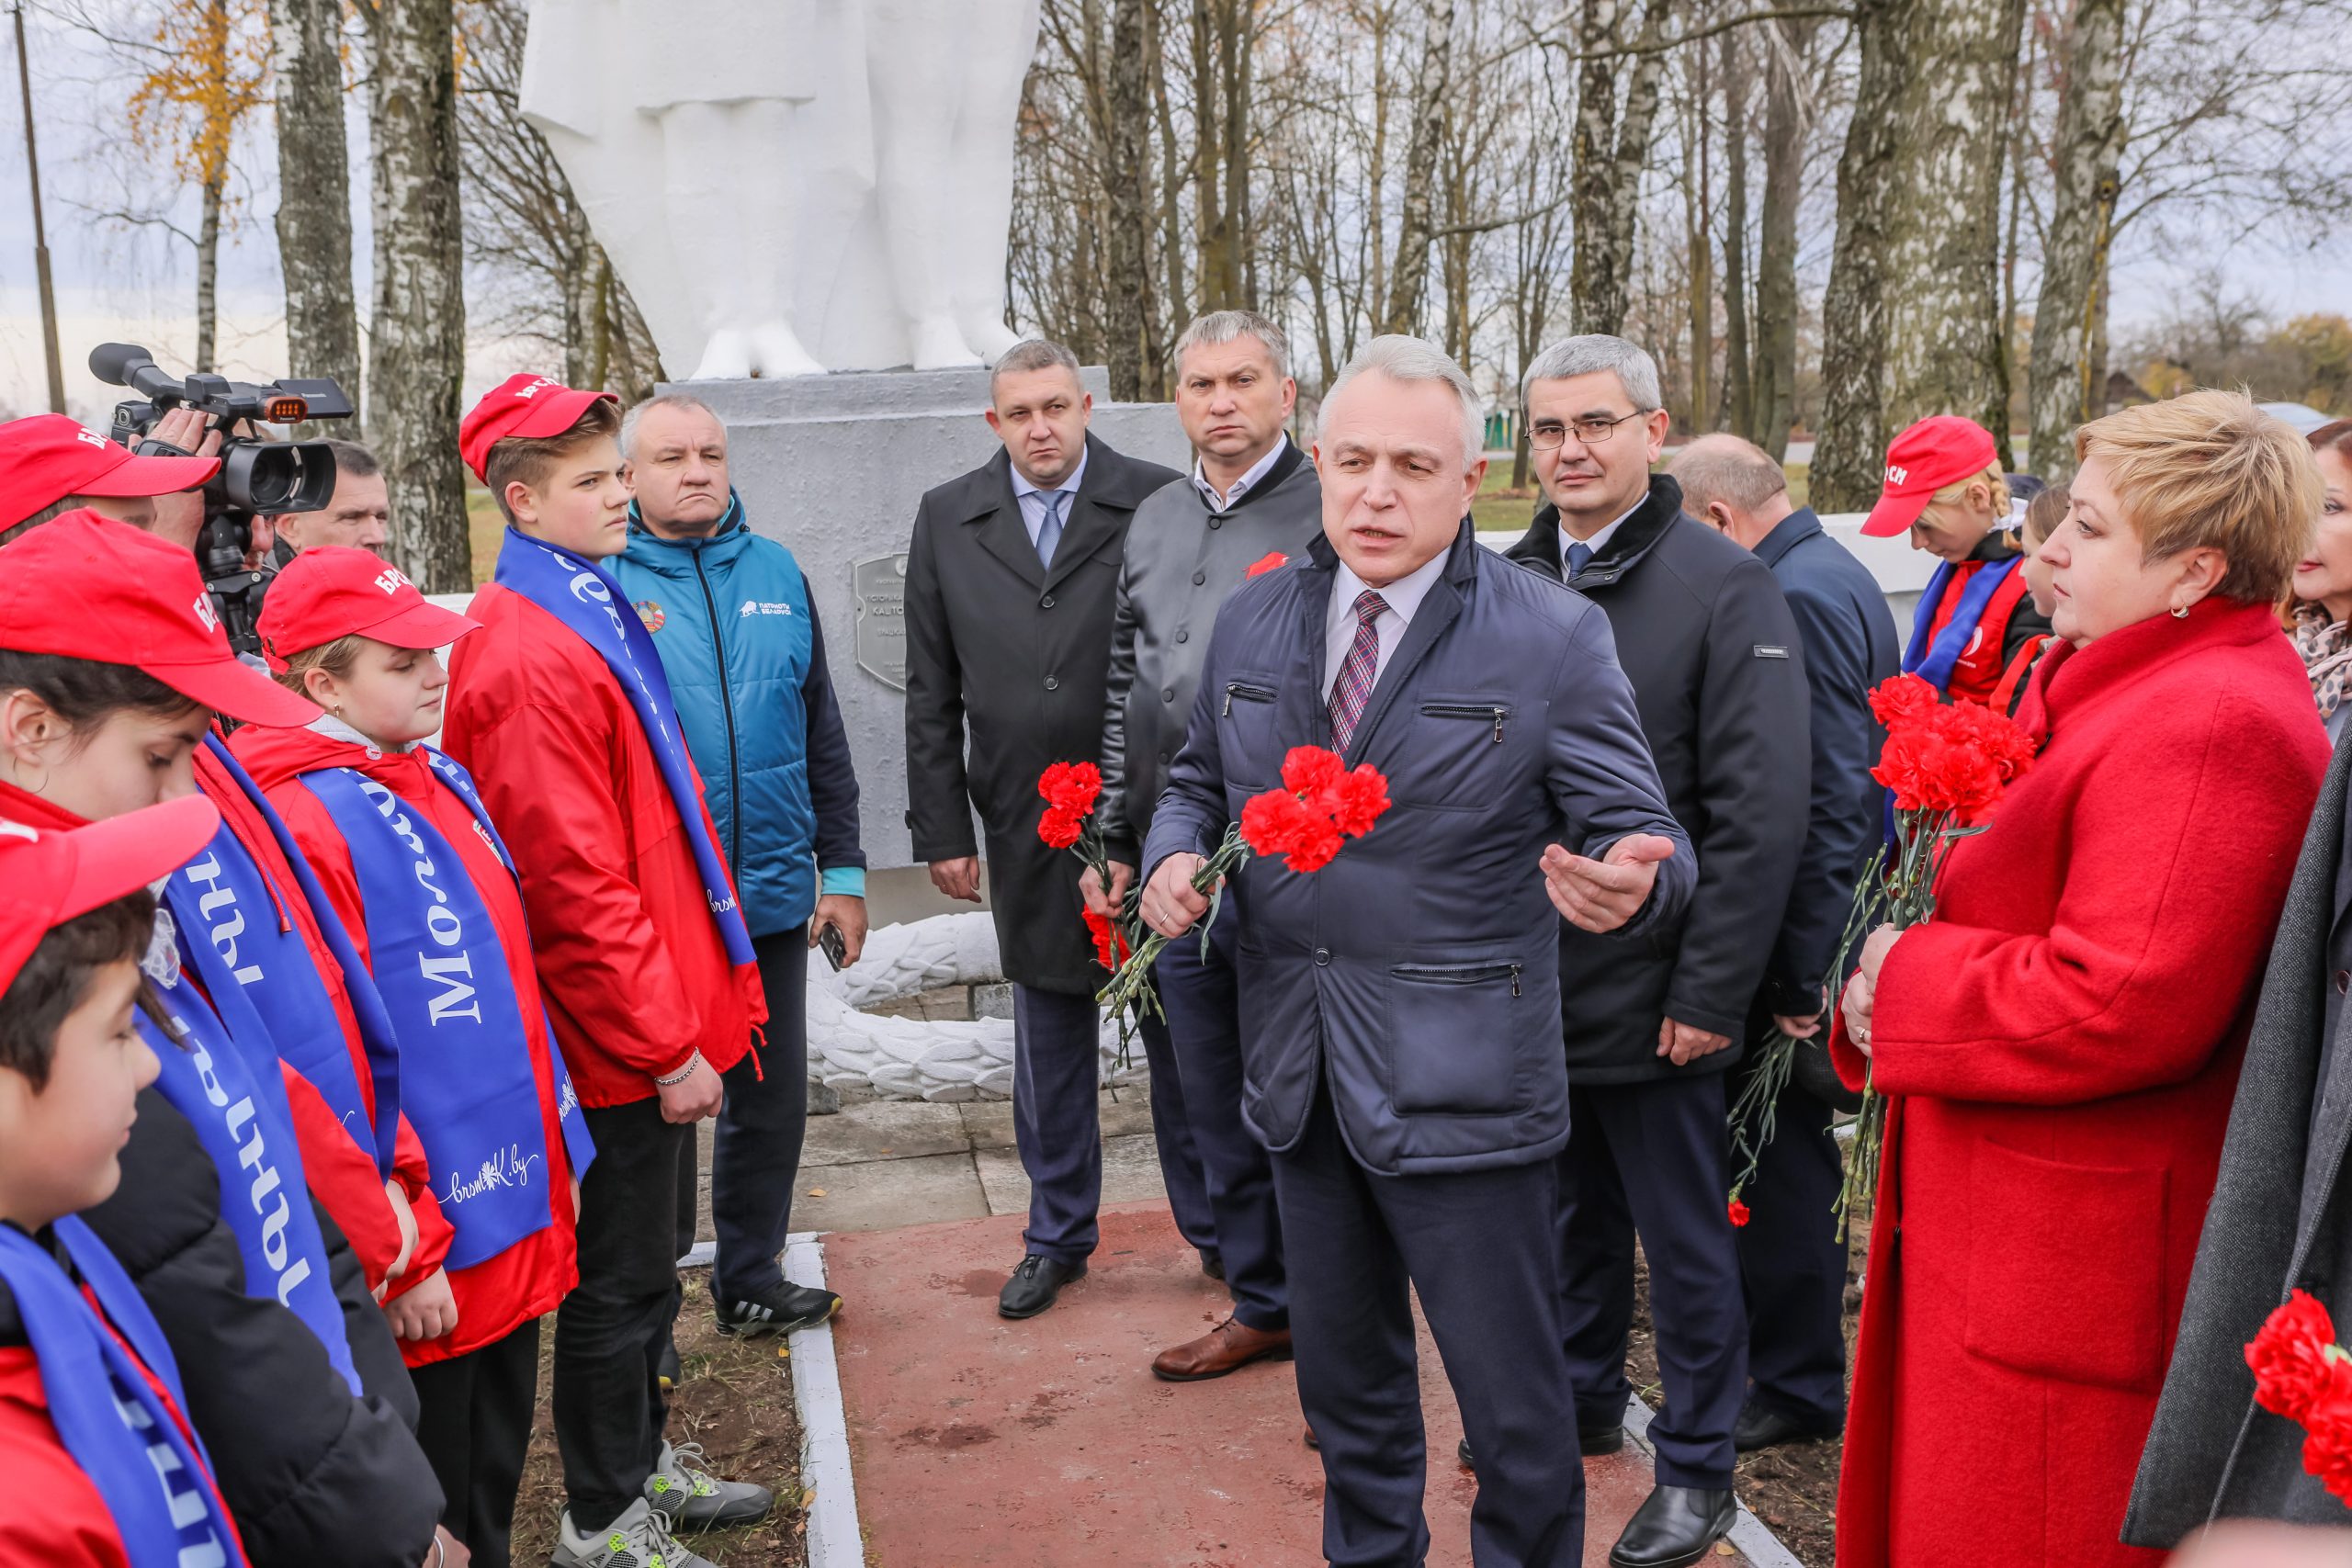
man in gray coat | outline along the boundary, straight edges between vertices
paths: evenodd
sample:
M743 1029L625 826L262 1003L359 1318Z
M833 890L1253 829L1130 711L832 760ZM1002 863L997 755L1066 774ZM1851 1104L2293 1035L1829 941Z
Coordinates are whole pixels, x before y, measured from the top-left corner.
M1566 1568L1582 1562L1583 1477L1558 1313L1555 1156L1568 1139L1567 1073L1559 1041L1557 919L1635 938L1674 928L1696 882L1689 840L1668 809L1603 615L1577 596L1482 549L1466 514L1484 474L1480 402L1467 377L1438 349L1415 338L1379 336L1351 363L1324 400L1317 446L1324 531L1305 558L1245 583L1219 612L1193 716L1144 849L1143 919L1162 936L1182 937L1209 908L1191 881L1250 797L1278 787L1288 750L1318 745L1384 773L1391 804L1370 830L1310 876L1272 857L1250 859L1229 887L1242 1012L1243 1118L1272 1154L1289 1274L1299 1394L1326 1469L1324 1553L1341 1563L1419 1563L1426 1558L1425 1456L1410 1295L1419 1294L1478 1458L1471 1551L1481 1568Z
M911 845L943 894L977 902L979 878L975 808L986 836L991 901L1003 970L1015 987L1015 1142L1032 1187L1023 1257L999 1297L1003 1316L1025 1319L1052 1306L1061 1285L1082 1275L1097 1241L1101 1174L1097 987L1105 979L1082 921L1076 858L1040 840L1038 777L1049 764L1099 757L1111 624L1122 550L1136 506L1176 474L1167 468L1123 456L1086 432L1091 402L1068 348L1035 339L1011 349L992 370L989 423L1006 447L987 464L925 494L912 527L905 595L907 644L906 744Z
M1313 467L1284 433L1297 396L1281 329L1252 311L1215 310L1195 320L1176 343L1177 409L1198 457L1193 474L1156 491L1137 511L1125 556L1114 617L1103 738L1102 816L1114 876L1106 897L1091 870L1081 875L1091 906L1106 912L1123 901L1172 756L1182 745L1217 608L1249 574L1303 553L1321 531L1321 496ZM1265 1153L1240 1123L1242 1077L1231 927L1216 931L1206 954L1194 942L1173 943L1155 965L1155 984L1167 1020L1147 1019L1142 1026L1152 1059L1175 1061L1177 1075L1155 1074L1151 1093L1160 1164L1179 1227L1233 1292L1234 1313L1204 1335L1162 1352L1152 1364L1156 1376L1177 1382L1213 1378L1289 1349L1288 1301L1271 1171Z

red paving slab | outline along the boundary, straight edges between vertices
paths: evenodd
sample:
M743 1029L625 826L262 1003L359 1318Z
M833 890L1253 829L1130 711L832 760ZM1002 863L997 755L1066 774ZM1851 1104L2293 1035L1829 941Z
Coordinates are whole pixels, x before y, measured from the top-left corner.
M1092 1269L1045 1315L1016 1325L996 1315L995 1295L1022 1250L1018 1215L824 1236L828 1281L850 1304L832 1327L870 1568L1266 1568L1318 1564L1323 1481L1318 1461L1302 1443L1303 1425L1289 1364L1261 1364L1213 1382L1174 1386L1151 1378L1148 1364L1159 1348L1203 1332L1227 1310L1227 1298L1176 1233L1163 1202L1106 1208ZM1432 1533L1431 1568L1466 1568L1474 1478L1452 1460L1462 1426L1426 1327L1420 1337L1424 1410L1432 1460L1426 1506ZM1647 1458L1631 1447L1624 1454L1587 1461L1589 1515L1586 1562L1596 1567L1651 1483Z

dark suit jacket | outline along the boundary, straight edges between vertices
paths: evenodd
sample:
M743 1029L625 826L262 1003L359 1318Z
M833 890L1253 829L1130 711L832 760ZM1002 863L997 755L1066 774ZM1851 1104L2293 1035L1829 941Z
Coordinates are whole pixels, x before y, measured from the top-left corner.
M906 583L908 822L918 861L954 859L981 852L971 817L977 809L985 837L990 896L1005 976L1016 983L1063 993L1091 994L1103 979L1081 920L1078 859L1038 840L1038 777L1053 762L1100 759L1114 605L1125 536L1137 503L1177 475L1160 465L1127 458L1090 434L1086 468L1049 570L1040 564L1013 493L1009 457L1001 450L989 463L925 494L914 522Z
M1545 845L1559 841L1594 857L1631 832L1658 833L1677 842L1642 910L1615 935L1627 952L1680 919L1696 878L1688 839L1668 811L1603 616L1576 595L1522 571L1478 546L1467 523L1382 671L1349 744L1347 763L1371 762L1387 777L1391 806L1372 829L1314 874L1294 874L1281 859L1250 858L1236 879L1224 919L1237 919L1245 1122L1275 1152L1295 1147L1325 1081L1350 1151L1382 1174L1421 1174L1522 1164L1555 1155L1568 1136L1568 1074L1560 1049L1555 913L1539 866ZM1306 558L1244 583L1219 612L1189 731L1145 843L1145 872L1174 852L1210 852L1252 796L1277 786L1289 748L1330 743L1323 676L1336 556L1319 535Z
M2231 1111L2215 1192L2207 1213L2169 1368L2135 1483L2122 1538L2132 1544L2166 1548L2212 1518L2249 1517L2343 1525L2352 1515L2302 1469L2301 1427L2256 1406L2244 1347L2294 1287L2310 1291L2330 1309L2341 1340L2352 1328L2352 1177L2344 1161L2352 1135L2352 1042L2345 1042L2337 977L2352 968L2352 874L2346 822L2352 748L2338 747L2324 783L2278 929Z

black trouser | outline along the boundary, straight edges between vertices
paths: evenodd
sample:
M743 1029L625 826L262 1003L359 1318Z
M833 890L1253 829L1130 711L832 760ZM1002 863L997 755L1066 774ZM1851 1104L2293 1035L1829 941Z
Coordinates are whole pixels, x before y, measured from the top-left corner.
M416 1436L440 1483L446 1499L440 1523L467 1548L479 1568L509 1568L512 1521L533 1423L541 1322L535 1317L501 1338L462 1355L411 1370L421 1409Z
M1777 1098L1774 1137L1762 1148L1757 1170L1742 1198L1750 1210L1749 1223L1736 1233L1748 1336L1747 1365L1756 1397L1794 1418L1838 1426L1845 1415L1843 1305L1847 1255L1833 1210L1844 1176L1839 1148L1830 1131L1833 1109L1791 1081Z
M677 1243L682 1150L691 1159L695 1128L663 1121L658 1096L622 1105L582 1111L597 1153L583 1179L578 1232L580 1281L559 1308L552 1383L554 1423L573 1524L582 1532L600 1531L640 1496L660 1449L667 1408L658 1383L658 1367L678 1305Z
M769 1011L763 1049L746 1057L725 1075L725 1104L716 1122L713 1148L711 1204L718 1257L710 1277L713 1298L723 1303L763 1296L777 1288L783 1278L778 1259L787 1235L807 1120L806 984L809 953L805 929L797 927L752 940Z

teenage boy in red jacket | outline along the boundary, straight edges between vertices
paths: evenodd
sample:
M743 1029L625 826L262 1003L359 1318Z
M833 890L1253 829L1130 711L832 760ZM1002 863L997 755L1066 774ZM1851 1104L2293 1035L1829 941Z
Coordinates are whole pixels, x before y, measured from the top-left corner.
M655 1373L681 1299L675 1265L696 1201L679 1170L695 1122L719 1110L722 1073L743 1056L767 1011L735 897L650 642L600 562L625 548L628 494L620 479L617 403L609 396L521 374L488 394L462 421L461 449L510 522L494 580L469 606L481 629L456 645L444 746L470 773L516 861L542 990L598 1154L583 1180L578 1227L579 1284L559 1308L553 1374L554 1419L569 1497L554 1562L560 1568L603 1568L620 1561L696 1568L704 1562L670 1542L670 1529L741 1523L768 1511L766 1489L694 1474L683 1488L660 1468L666 1410Z

